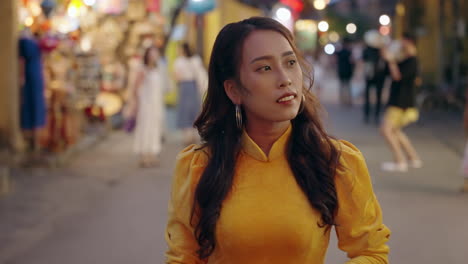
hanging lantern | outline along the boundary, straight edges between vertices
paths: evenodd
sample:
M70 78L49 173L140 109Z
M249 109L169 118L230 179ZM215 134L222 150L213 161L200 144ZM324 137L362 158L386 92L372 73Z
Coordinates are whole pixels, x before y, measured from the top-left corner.
M202 14L208 12L212 10L216 7L216 1L214 0L189 0L186 8L188 12L190 12L198 14Z
M160 0L146 0L146 5L147 11L157 13L159 13L160 9Z
M41 6L43 12L46 17L48 18L55 7L56 5L55 0L43 0L40 6Z

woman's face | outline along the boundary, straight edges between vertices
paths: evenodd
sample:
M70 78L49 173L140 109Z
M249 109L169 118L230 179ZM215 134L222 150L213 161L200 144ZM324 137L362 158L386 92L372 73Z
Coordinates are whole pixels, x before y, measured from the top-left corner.
M240 99L246 115L249 124L256 123L288 122L296 117L301 104L302 96L303 75L297 57L287 39L277 32L269 30L259 30L251 33L246 39L243 46L242 56L240 68L240 81L243 87L240 93Z

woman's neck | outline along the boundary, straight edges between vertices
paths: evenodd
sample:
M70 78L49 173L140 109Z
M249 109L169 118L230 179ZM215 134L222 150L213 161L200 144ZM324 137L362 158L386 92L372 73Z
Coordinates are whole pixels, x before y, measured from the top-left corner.
M283 122L278 122L267 124L252 124L246 123L246 131L251 139L262 149L266 156L268 156L273 145L284 133L288 128L290 124L290 121Z

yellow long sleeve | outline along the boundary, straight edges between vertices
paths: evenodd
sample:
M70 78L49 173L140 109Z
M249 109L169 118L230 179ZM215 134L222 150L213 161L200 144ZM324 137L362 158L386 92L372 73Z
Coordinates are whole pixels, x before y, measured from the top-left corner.
M185 149L178 155L176 165L171 193L171 198L168 207L168 220L165 237L168 247L166 254L166 264L201 264L206 262L199 259L196 253L198 249L198 245L193 232L193 228L190 223L191 210L193 201L193 196L196 185L200 176L204 168L205 154L200 150L196 150L195 144Z
M388 256L389 248L386 244L390 236L390 231L382 222L382 212L379 204L374 194L371 181L364 158L358 149L348 142L342 140L342 155L341 162L343 169L339 170L336 181L336 186L339 203L336 232L339 240L338 246L341 250L345 251L350 259L346 264L381 264L388 263Z

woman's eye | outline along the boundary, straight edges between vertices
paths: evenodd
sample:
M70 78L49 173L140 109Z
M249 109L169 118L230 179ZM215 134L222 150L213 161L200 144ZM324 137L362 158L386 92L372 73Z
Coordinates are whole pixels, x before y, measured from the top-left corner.
M260 67L257 71L267 71L271 70L271 67L269 66L264 66Z
M292 66L296 64L297 63L296 60L289 60L288 63L291 67Z

